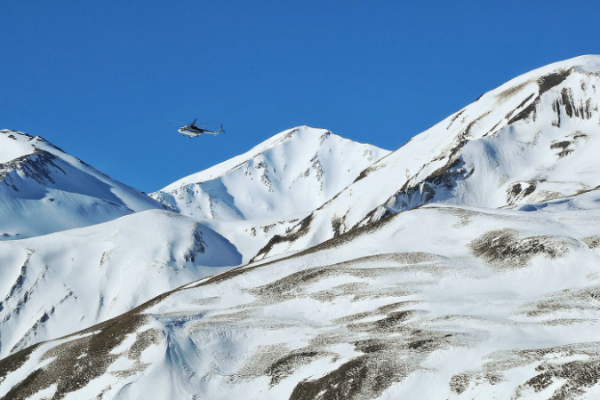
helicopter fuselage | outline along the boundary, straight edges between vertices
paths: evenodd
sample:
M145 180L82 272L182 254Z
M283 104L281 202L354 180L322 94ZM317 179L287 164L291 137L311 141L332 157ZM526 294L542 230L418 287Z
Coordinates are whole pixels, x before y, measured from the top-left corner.
M192 137L200 136L202 134L207 133L212 134L216 134L216 132L206 130L202 129L196 129L187 127L183 127L178 130L178 131L184 135Z
M194 137L196 137L205 134L217 135L222 132L224 132L225 131L221 128L217 131L213 131L196 127L192 124L179 128L178 132L185 136Z

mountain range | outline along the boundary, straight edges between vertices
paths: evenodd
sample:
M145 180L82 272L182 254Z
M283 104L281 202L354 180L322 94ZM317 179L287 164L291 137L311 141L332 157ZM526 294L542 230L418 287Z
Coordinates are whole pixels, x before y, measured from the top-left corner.
M324 130L301 127L278 134L245 154L182 180L148 196L113 180L40 138L13 131L2 131L0 138L5 157L18 156L3 164L7 173L1 181L9 198L2 203L19 207L5 208L0 229L14 227L15 235L5 235L0 251L0 358L41 341L55 338L83 329L121 314L162 293L203 277L227 270L248 260L277 233L282 233L319 204L356 179L361 170L389 152L373 146L349 141ZM295 203L308 205L306 209L295 208ZM299 175L293 180L288 179L290 173ZM41 218L44 213L51 214L51 219Z
M328 131L303 126L282 132L238 157L182 179L148 196L113 180L42 139L14 131L0 131L0 251L0 399L203 399L522 399L583 399L600 397L600 343L596 336L600 319L600 163L600 56L583 56L530 71L489 92L392 152L346 140Z

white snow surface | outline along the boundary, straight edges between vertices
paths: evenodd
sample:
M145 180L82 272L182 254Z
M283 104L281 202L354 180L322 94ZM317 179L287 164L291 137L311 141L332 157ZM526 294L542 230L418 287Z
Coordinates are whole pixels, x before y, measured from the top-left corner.
M240 220L204 219L200 220L202 224L208 226L220 234L232 243L242 255L242 260L240 264L248 263L256 254L262 248L276 235L284 235L295 226L297 222L308 216L309 212L304 212L285 216L285 219L280 219L284 216L262 219Z
M151 196L169 208L188 216L201 219L240 220L271 219L286 220L290 214L309 213L354 181L365 168L390 152L371 145L358 143L338 136L327 130L301 126L281 132L247 152L208 169L176 181Z
M362 178L347 187L326 204L315 211L292 231L261 251L258 258L303 249L322 242L336 235L377 220L388 215L433 202L496 208L518 204L537 203L571 196L591 190L600 185L600 111L600 56L590 55L555 63L522 75L483 95L476 101L413 138L402 147L367 168Z
M62 336L83 329L121 314L160 294L202 277L225 271L241 263L241 256L232 244L208 227L186 217L164 210L150 210L122 217L106 223L22 240L0 242L0 358L37 342Z
M400 213L297 254L274 261L247 265L188 285L160 297L131 312L70 337L43 343L0 361L0 396L18 400L37 393L53 392L66 399L208 398L213 399L249 398L306 400L311 399L579 399L596 398L600 390L600 344L598 337L600 314L600 209L547 212L532 212L444 206L428 206Z
M112 179L76 158L70 155L38 136L34 137L21 132L10 130L0 130L0 240L11 240L41 235L63 230L87 226L104 222L135 212L151 209L162 209L161 205L145 194Z

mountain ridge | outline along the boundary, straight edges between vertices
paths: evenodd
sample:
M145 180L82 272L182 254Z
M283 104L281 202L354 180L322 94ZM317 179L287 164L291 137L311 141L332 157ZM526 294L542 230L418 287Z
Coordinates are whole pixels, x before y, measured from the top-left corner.
M298 224L289 234L276 238L258 253L258 257L312 246L336 235L398 212L433 202L492 207L541 202L560 197L572 196L600 185L600 168L594 163L593 152L587 149L597 146L600 93L600 56L583 56L552 64L524 74L486 93L473 103L456 112L432 127L409 140L406 144L366 169L355 182L311 214L310 219Z

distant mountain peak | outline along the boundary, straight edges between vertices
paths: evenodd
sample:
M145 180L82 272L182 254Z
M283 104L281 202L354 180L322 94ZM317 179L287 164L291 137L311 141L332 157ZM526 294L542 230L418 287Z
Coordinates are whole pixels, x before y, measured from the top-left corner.
M245 219L282 217L312 210L328 200L356 178L362 170L389 152L367 144L357 143L333 134L330 130L299 126L279 133L259 144L247 152L208 169L178 180L150 196L171 209L196 218Z
M40 235L105 222L138 211L163 207L145 195L134 189L114 180L39 136L34 136L19 131L4 129L0 131L0 221L0 240L14 239Z

